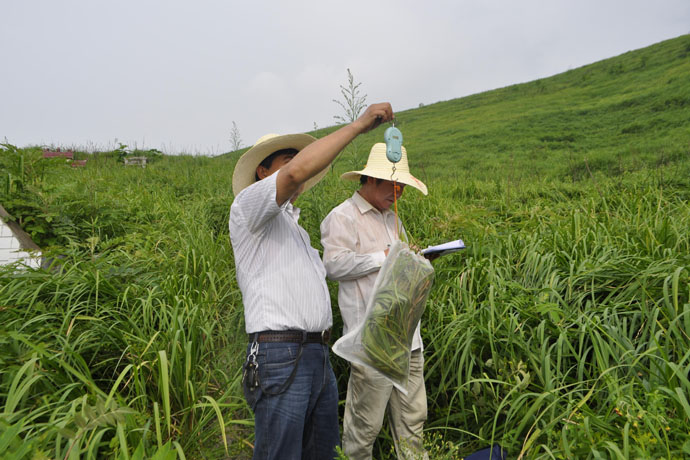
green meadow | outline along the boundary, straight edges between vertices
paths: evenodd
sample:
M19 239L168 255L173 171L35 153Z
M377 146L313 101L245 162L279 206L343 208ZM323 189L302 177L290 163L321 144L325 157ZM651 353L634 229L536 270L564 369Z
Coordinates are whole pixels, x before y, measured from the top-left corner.
M410 187L398 205L412 242L422 247L462 237L468 249L435 260L436 278L422 321L429 414L424 431L431 459L456 459L497 442L514 458L537 459L690 458L690 65L690 36L686 35L544 79L396 113L413 172L430 187L426 198ZM214 158L141 152L154 158L146 168L123 166L124 150L76 154L87 166L73 169L60 159L43 159L39 147L18 148L4 143L0 155L0 202L41 247L52 266L39 270L0 269L0 457L10 459L251 459L254 423L239 386L246 342L241 296L237 287L227 225L234 163L244 150ZM327 213L354 192L356 184L339 180L340 173L364 166L370 145L383 139L383 127L358 139L341 154L324 181L297 201L314 246L320 250L319 223ZM375 446L375 459L394 458L389 432L384 428ZM349 364L334 355L332 359L344 403ZM343 330L337 307L337 285L330 281L336 336ZM311 133L320 138L336 128L331 127Z

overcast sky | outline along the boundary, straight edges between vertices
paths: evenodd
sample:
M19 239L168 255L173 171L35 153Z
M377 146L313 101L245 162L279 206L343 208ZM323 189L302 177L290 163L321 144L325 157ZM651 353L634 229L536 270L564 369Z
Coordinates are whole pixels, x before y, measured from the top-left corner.
M18 146L39 145L91 148L114 148L116 139L132 147L157 148L169 153L219 154L230 150L230 131L235 120L245 147L264 134L302 132L334 124L333 115L343 112L335 103L350 68L368 103L389 101L397 111L552 75L690 32L690 0L567 0L345 1L117 0L0 0L0 138Z

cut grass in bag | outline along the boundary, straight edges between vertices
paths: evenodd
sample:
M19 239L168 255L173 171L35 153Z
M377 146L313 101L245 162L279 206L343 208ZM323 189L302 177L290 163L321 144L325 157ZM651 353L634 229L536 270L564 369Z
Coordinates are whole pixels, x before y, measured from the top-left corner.
M365 320L355 329L339 339L333 346L333 351L340 356L352 362L364 365L375 369L405 393L408 379L412 340L417 326L425 309L426 301L434 280L434 270L429 261L412 251L405 242L396 241L391 247L388 255L376 279L371 297L368 301Z

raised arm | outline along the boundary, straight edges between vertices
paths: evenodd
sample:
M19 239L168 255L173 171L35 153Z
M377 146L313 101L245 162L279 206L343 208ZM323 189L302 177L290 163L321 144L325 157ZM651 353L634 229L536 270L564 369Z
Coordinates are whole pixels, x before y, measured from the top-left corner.
M390 103L379 103L369 106L357 120L310 144L302 150L291 160L278 171L276 186L276 201L280 206L298 192L302 184L326 168L349 143L359 135L368 132L381 124L392 120L394 115Z

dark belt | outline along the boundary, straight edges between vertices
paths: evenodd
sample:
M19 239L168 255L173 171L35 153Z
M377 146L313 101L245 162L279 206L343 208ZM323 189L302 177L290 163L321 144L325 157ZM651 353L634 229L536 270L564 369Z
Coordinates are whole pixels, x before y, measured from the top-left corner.
M297 330L275 331L265 331L249 334L248 338L251 343L255 341L260 343L269 342L311 343L329 344L331 329L329 329L319 332L305 332Z

